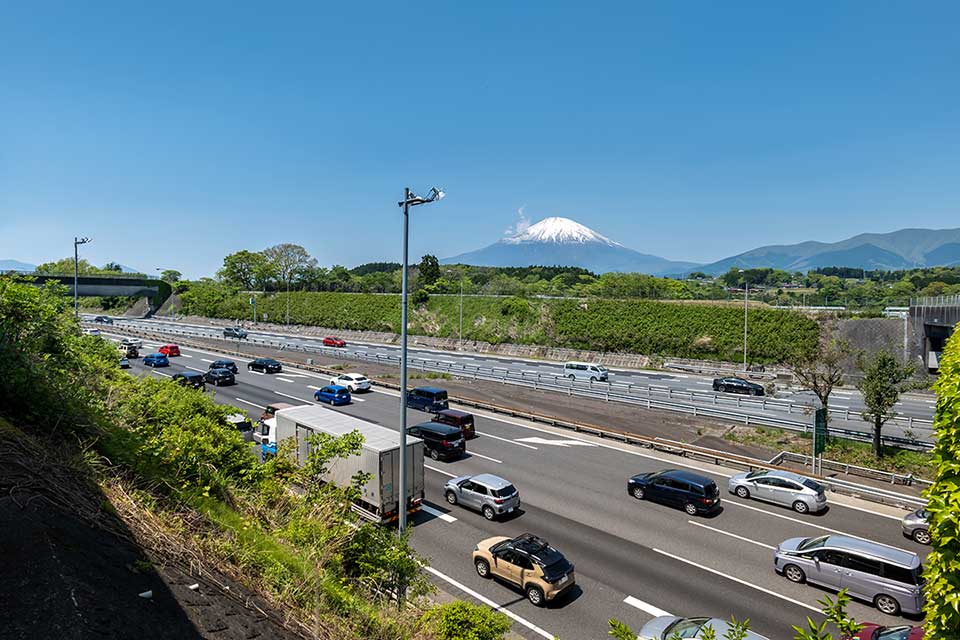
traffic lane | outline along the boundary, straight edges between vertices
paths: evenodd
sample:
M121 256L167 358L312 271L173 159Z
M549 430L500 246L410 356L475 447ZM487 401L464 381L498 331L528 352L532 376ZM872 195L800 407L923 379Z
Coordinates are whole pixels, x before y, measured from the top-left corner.
M713 615L726 619L732 614L740 618L750 617L755 630L775 640L793 638L788 632L791 621L801 622L807 614L818 618L816 611L678 560L659 552L660 540L649 541L639 537L625 538L596 527L590 517L567 518L526 503L522 516L489 523L481 517L467 517L466 509L450 511L459 519L455 525L469 525L476 531L466 535L455 534L455 526L443 527L433 523L415 529L413 541L428 553L446 558L461 556L463 566L448 568L466 579L474 570L470 563L470 550L463 551L463 539L473 542L495 535L515 536L528 531L546 539L575 565L578 579L585 588L588 580L603 588L598 595L587 589L573 602L556 609L571 612L577 618L631 596L676 615ZM603 626L589 629L570 637L599 637L606 631L606 619L615 614L611 609L605 609L599 617ZM639 610L634 618L626 621L638 626L650 617ZM433 476L426 478L431 492L439 489ZM532 607L525 603L518 603L525 614ZM613 598L603 598L602 593L613 593Z

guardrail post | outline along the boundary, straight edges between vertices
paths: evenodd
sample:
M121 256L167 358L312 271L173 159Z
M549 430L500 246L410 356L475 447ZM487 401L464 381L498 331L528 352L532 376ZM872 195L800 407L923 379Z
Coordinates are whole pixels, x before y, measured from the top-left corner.
M844 414L845 412L845 420L849 421L849 409L845 409Z

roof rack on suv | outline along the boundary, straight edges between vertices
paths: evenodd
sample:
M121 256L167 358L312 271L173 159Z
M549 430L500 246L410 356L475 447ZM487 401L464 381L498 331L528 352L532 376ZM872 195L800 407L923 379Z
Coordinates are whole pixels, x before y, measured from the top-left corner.
M514 544L514 548L527 553L531 555L535 555L544 549L549 546L547 541L531 533L525 533L518 536L513 539Z

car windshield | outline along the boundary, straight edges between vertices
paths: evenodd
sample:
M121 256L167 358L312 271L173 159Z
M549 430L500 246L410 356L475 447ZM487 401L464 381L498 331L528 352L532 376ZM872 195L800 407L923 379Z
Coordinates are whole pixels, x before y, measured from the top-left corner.
M664 631L663 638L695 638L700 629L709 619L707 618L681 618L667 627Z
M819 493L823 492L823 488L820 484L813 480L809 479L805 479L801 482L804 486Z
M357 382L363 382L367 380L367 378L363 376L355 376L354 379Z
M897 626L878 630L877 636L873 636L875 640L908 640L912 627L908 626Z
M829 536L821 536L819 537L809 538L805 540L798 545L798 550L803 551L809 550L823 546Z
M767 471L765 470L758 470L749 472L745 475L745 479L752 479L766 475Z
M504 497L513 495L517 491L513 485L506 485L508 486L498 489L491 491L495 497Z
M349 391L346 389L342 389L337 391L337 395L343 397L341 396L345 396L349 395Z

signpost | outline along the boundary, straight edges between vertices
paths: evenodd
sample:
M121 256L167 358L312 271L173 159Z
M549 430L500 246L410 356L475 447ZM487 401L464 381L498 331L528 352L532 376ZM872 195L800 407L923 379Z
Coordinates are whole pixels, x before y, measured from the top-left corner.
M827 438L827 408L820 408L815 410L815 415L813 437L813 445L812 468L813 473L817 473L817 459L824 452Z

